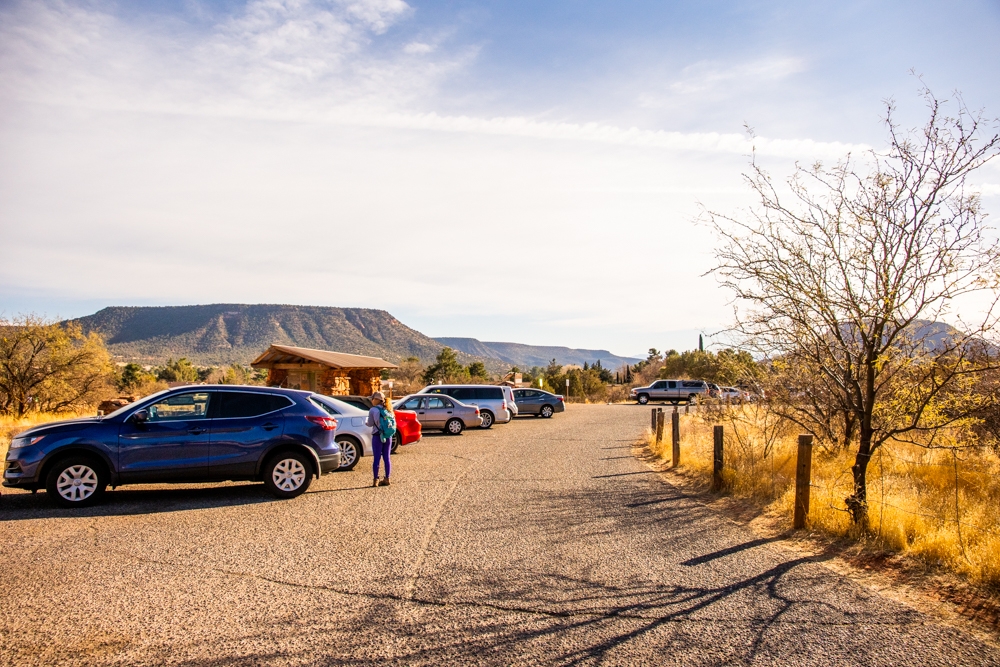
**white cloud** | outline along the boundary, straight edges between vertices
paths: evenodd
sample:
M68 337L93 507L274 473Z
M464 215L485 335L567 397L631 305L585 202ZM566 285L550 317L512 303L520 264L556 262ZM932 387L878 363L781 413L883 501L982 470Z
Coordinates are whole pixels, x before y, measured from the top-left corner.
M431 53L436 49L432 45L421 42L411 42L404 47L404 52L411 54L427 54Z
M670 84L669 89L673 92L687 95L701 93L712 89L729 88L745 88L780 81L805 70L805 64L802 59L791 57L770 57L743 63L731 64L714 61L702 61L685 67L677 80Z
M974 187L980 192L983 197L1000 195L1000 184L989 183L985 183Z

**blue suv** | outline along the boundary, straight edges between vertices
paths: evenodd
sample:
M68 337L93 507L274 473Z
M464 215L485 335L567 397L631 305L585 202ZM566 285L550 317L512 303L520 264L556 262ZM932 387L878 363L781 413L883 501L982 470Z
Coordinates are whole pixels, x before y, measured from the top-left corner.
M3 486L33 490L43 488L62 507L81 507L98 501L107 486L142 483L200 482L248 480L262 480L269 491L279 498L293 498L305 492L313 478L339 469L341 453L334 439L337 421L311 400L312 392L284 389L241 386L201 385L180 387L156 393L105 416L52 423L30 429L13 438L6 459Z

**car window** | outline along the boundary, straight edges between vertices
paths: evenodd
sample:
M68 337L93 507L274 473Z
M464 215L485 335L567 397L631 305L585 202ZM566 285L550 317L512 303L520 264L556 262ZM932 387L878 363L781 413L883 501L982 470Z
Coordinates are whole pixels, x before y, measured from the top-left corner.
M157 402L148 408L149 422L157 422L175 420L182 420L203 419L207 417L209 403L212 393L208 392L193 392L174 395Z
M653 384L651 388L657 389L661 389L666 387L666 381L658 381Z
M474 388L455 388L450 393L451 397L452 397L459 401L467 401L476 399Z
M246 418L260 416L291 405L291 401L286 397L254 392L219 392L216 399L220 401L217 414L218 418Z
M503 400L503 393L500 387L481 387L473 389L475 398L479 400Z
M455 406L454 405L452 401L445 398L442 398L441 400L445 408L452 408Z
M539 392L532 390L528 390L517 393L517 398L533 398L539 396Z
M437 397L428 398L428 409L443 409L445 406L444 402L441 398Z
M700 388L704 387L704 383L700 381L686 381L682 383L682 387L691 388Z
M666 387L670 389L674 389L678 386L677 385L676 381L669 381L668 383L668 387Z
M414 410L419 409L421 398L412 398L405 401L401 407L403 409L410 410Z
M440 387L436 387L428 391L427 393L438 394L446 393L448 391L445 389Z

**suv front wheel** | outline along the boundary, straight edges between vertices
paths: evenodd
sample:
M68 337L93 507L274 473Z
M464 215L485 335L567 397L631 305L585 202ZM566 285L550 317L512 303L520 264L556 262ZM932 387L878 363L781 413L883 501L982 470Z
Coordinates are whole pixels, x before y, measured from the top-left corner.
M270 493L276 497L286 499L297 497L307 490L311 482L310 463L304 454L293 451L284 451L274 456L265 464L263 474L265 486Z
M648 394L639 394L637 398L637 402L641 405L645 405L649 403L649 398Z
M86 456L70 456L56 463L49 471L46 481L46 490L50 497L59 505L66 508L88 506L98 501L104 493L107 483L103 465Z

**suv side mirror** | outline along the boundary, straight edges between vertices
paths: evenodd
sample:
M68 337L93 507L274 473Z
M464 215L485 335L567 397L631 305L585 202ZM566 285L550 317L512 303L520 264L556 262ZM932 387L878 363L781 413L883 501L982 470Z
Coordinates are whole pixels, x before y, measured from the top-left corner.
M142 409L132 414L129 419L132 422L136 424L143 424L148 421L149 417L149 413L147 409Z

